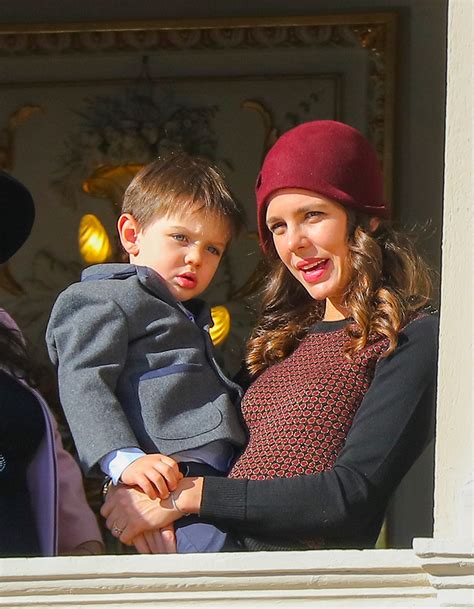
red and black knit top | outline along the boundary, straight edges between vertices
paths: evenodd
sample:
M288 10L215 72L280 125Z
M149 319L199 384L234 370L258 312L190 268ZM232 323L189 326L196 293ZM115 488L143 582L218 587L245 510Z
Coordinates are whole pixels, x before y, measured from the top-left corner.
M284 360L268 369L251 385L242 402L242 413L249 432L249 443L244 453L230 472L229 477L255 480L317 473L331 468L344 443L356 412L373 379L375 366L381 354L387 347L388 340L379 338L374 340L360 353L351 360L344 356L344 349L349 339L344 327L347 323L336 322L336 331L334 323L326 322L323 327L319 326L305 338L294 352Z
M320 322L313 327L291 356L265 371L249 388L243 402L243 415L249 429L249 445L236 463L229 478L205 477L200 513L201 518L229 528L251 549L286 549L308 547L307 539L328 547L362 548L374 545L391 494L419 455L432 435L436 384L438 317L433 315L423 315L409 323L399 334L397 348L389 357L380 357L386 346L384 339L375 340L349 362L342 353L347 322Z

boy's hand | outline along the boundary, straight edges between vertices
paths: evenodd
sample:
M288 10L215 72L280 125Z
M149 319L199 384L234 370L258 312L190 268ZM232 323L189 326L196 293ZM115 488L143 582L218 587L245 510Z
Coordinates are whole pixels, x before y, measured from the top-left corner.
M149 454L139 458L126 467L121 476L121 481L126 485L139 487L150 499L166 499L171 491L175 490L179 481L183 476L179 470L178 465L172 458L161 454Z

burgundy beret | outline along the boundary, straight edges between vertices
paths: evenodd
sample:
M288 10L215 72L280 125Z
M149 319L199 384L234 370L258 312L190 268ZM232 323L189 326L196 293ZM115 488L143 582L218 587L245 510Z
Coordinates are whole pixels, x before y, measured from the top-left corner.
M346 124L329 120L323 120L304 123L290 130L280 137L265 157L262 168L256 182L257 218L261 246L266 252L271 236L265 221L267 204L272 193L283 188L298 188L311 191L335 201L349 208L374 216L385 218L389 216L389 205L384 201L383 186L383 176L377 155L373 147L360 132Z
M2 224L0 230L0 263L6 262L21 246L30 234L33 225L35 214L35 209L33 200L31 195L25 186L7 173L0 170L0 208L2 216Z

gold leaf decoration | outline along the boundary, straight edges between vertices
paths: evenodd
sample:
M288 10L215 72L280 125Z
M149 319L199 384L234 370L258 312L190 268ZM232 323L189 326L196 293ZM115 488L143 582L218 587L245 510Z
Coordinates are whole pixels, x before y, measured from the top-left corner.
M80 222L78 234L79 248L83 260L87 263L102 263L108 260L112 254L112 249L109 237L105 228L99 219L94 214L87 214L82 217Z
M129 163L131 164L119 165L115 166L109 165L105 165L98 168L83 182L82 187L84 192L92 196L109 199L118 210L120 210L123 195L127 187L133 178L143 166L143 164Z
M264 142L262 158L262 162L266 154L276 141L278 139L279 135L278 131L274 123L271 113L261 102L249 99L242 102L240 106L244 109L248 109L257 112L262 121L264 129Z
M18 282L12 274L7 262L0 266L0 287L11 294L18 296L24 294L24 289Z
M222 306L216 306L211 308L211 314L214 324L210 329L210 335L214 346L220 345L227 337L229 333L231 325L231 319L229 311L225 306L221 305Z
M0 168L9 170L12 169L14 162L14 147L16 132L19 127L29 119L32 115L41 110L39 106L28 105L21 107L11 114L8 119L7 126L3 128L0 128Z

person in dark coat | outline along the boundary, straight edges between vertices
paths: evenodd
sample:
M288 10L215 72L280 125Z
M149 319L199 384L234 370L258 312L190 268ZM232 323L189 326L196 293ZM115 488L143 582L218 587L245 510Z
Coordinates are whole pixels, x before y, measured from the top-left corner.
M99 553L103 551L103 544L96 519L85 498L80 470L70 454L64 450L56 423L45 401L36 388L35 367L18 326L4 309L0 308L0 510L2 517L2 532L0 536L0 557ZM24 243L31 231L35 215L33 199L27 188L7 173L0 171L0 207L2 214L2 223L0 227L0 264L6 263Z

